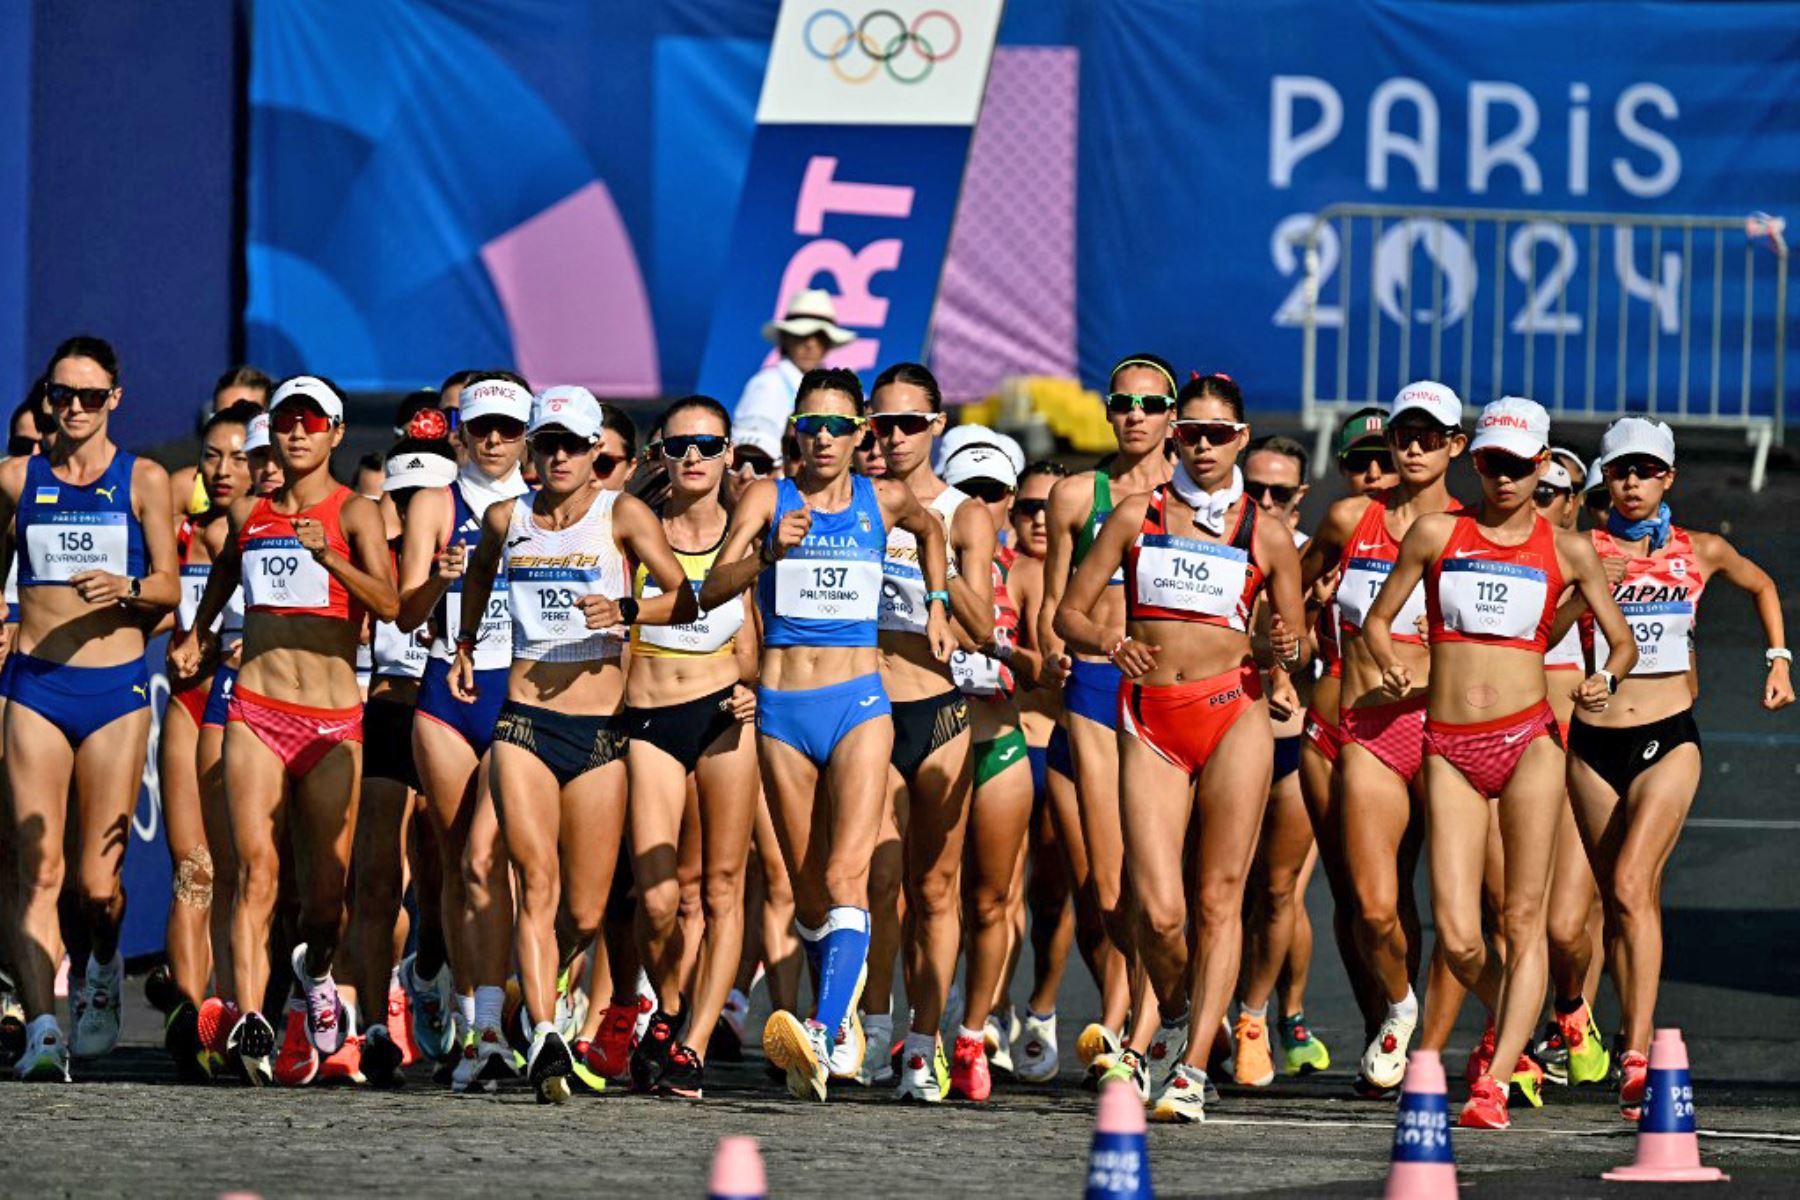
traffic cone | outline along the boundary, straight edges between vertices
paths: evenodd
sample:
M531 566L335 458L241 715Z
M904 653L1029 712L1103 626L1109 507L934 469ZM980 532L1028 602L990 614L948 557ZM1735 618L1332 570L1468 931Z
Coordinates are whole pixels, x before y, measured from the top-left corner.
M1386 1200L1438 1200L1458 1195L1447 1102L1445 1074L1439 1052L1420 1048L1410 1054L1399 1101L1390 1160L1390 1169L1384 1193Z
M1696 1132L1696 1115L1686 1047L1678 1028L1657 1029L1650 1049L1648 1077L1640 1114L1634 1163L1603 1174L1608 1181L1639 1181L1690 1182L1725 1181L1730 1178L1718 1169L1701 1165Z
M1147 1151L1144 1107L1134 1085L1124 1080L1114 1080L1101 1088L1085 1195L1086 1200L1149 1200L1153 1196Z
M756 1140L747 1136L728 1136L720 1140L713 1160L708 1200L765 1200L767 1193L764 1167Z

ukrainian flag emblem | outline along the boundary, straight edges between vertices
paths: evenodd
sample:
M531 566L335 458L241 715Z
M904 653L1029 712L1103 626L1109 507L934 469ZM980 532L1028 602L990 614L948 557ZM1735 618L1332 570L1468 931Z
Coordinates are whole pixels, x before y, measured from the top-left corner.
M54 505L58 503L60 488L53 486L48 487L37 487L35 497L35 503L43 505Z

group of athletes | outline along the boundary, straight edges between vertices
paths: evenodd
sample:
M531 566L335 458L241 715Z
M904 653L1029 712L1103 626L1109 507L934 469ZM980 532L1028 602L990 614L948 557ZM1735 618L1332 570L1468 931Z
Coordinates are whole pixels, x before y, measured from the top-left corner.
M1251 1089L1331 1063L1303 1011L1313 940L1303 894L1320 862L1363 1027L1357 1093L1391 1097L1413 1046L1443 1050L1468 992L1489 1016L1468 1064L1463 1126L1506 1128L1510 1095L1541 1104L1542 1082L1616 1082L1623 1113L1641 1105L1661 960L1660 879L1701 779L1694 654L1698 600L1716 578L1751 593L1768 642L1765 708L1794 699L1776 586L1723 539L1674 524L1675 439L1665 424L1629 416L1607 428L1593 466L1553 443L1542 407L1506 396L1473 415L1444 384L1419 381L1343 423L1335 463L1349 493L1305 536L1306 448L1280 435L1253 440L1239 383L1135 354L1112 369L1104 401L1118 450L1077 474L977 425L949 429L936 379L914 362L882 370L869 394L848 370L808 370L783 437L738 430L718 401L691 395L667 407L641 453L632 420L579 386L538 391L510 371L466 371L401 403L392 449L340 485L330 463L345 434L344 397L327 378L234 371L219 381L197 468L171 476L108 437L124 389L112 347L86 336L58 346L24 414L43 437L0 464L0 523L16 576L5 665L0 916L19 1079L57 1081L116 1046L122 1025L121 866L152 724L146 639L167 629L170 696L156 751L174 880L164 967L150 981L181 1078L393 1086L416 1060L460 1094L522 1078L544 1103L625 1080L641 1092L700 1098L707 1059L741 1059L754 981L767 980L766 1063L794 1096L822 1100L839 1081L890 1087L906 1101L988 1100L996 1072L1043 1083L1059 1074L1056 1000L1071 947L1095 977L1103 1007L1076 1047L1089 1080L1129 1080L1159 1120L1202 1121L1218 1075ZM1622 1004L1610 1049L1589 1007L1604 963ZM1426 955L1412 880L1424 853L1436 936ZM1458 502L1446 480L1466 452L1480 489ZM67 952L70 1025L58 1020L55 987ZM1029 1000L1010 1001L1029 940ZM889 1012L897 963L910 1010Z

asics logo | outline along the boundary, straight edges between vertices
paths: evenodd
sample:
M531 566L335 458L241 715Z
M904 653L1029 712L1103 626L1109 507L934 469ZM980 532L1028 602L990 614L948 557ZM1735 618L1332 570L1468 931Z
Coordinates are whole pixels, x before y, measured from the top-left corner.
M1654 739L1647 743L1642 753L1642 759L1647 762L1653 759L1656 755L1660 747L1659 741Z
M871 706L879 700L879 696L869 696L859 702L859 707L866 708Z
M1486 555L1492 552L1486 549L1475 549L1471 550L1458 550L1453 552L1453 557L1460 559Z
M335 736L353 728L353 722L346 722L335 725L315 725L315 731L320 736Z

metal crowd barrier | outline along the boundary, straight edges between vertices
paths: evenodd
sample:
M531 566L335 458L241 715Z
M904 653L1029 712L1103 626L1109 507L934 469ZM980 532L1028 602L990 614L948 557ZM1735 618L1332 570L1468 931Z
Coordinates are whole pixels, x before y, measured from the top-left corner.
M1629 413L1652 415L1673 425L1742 429L1754 451L1750 488L1763 487L1770 447L1784 440L1788 257L1781 218L1758 214L1744 218L1338 204L1293 227L1304 277L1275 320L1303 327L1302 415L1316 439L1315 464L1325 465L1336 424L1351 409L1386 402L1406 380L1429 377L1451 385L1471 405L1507 394L1527 395L1545 405L1554 420L1601 423Z

